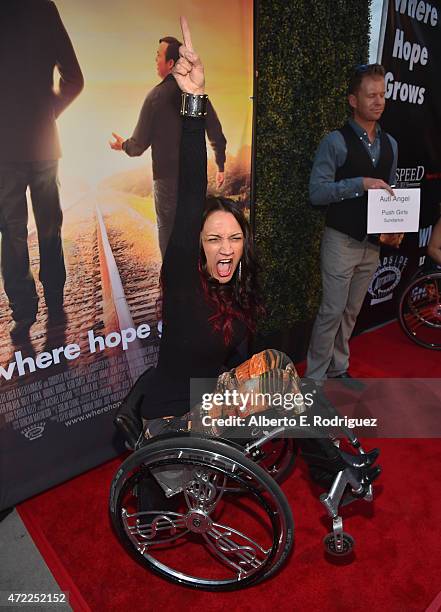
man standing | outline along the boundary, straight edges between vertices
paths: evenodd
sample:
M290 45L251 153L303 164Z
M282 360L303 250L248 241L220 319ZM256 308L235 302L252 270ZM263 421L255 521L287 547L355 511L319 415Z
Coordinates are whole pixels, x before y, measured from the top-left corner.
M114 140L109 144L113 150L124 150L128 156L140 156L150 145L152 150L153 181L153 191L157 220L159 246L163 258L173 227L176 207L179 159L179 147L182 123L179 113L181 101L181 92L171 72L175 63L179 58L179 47L183 44L173 37L165 37L160 39L156 57L157 73L163 80L149 92L142 107L138 122L131 138L126 140L114 132ZM216 183L218 188L224 183L224 172L226 141L220 122L212 105L208 102L206 122L207 135L215 156L217 167Z
M28 217L26 191L29 186L38 235L40 260L39 278L43 286L49 318L63 317L63 292L66 276L61 238L62 213L60 205L57 174L58 159L61 155L55 120L83 88L83 78L73 47L54 3L49 0L2 0L0 7L0 81L2 85L0 101L0 228L2 236L1 253L1 271L14 322L10 330L11 338L17 340L28 335L30 327L36 319L38 300L34 279L30 270L27 237ZM60 76L58 86L55 92L53 74L56 66Z
M373 274L378 266L380 248L377 237L367 235L367 202L369 189L384 189L393 195L391 186L395 181L397 162L397 142L389 135L382 131L378 123L385 107L385 89L384 68L377 64L357 66L349 84L348 100L354 116L340 129L332 132L323 138L317 150L310 179L310 197L313 205L328 205L325 228L321 248L322 302L316 318L308 351L306 377L318 380L329 378L349 378L349 340Z

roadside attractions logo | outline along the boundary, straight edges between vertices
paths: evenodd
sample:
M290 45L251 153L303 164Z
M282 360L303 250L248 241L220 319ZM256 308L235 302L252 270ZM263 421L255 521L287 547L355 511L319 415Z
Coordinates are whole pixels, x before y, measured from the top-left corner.
M399 284L404 270L408 262L409 258L403 255L391 255L383 258L371 281L368 291L371 297L370 305L373 305L391 300L393 296L393 291Z
M41 423L36 424L21 430L21 433L29 440L34 440L38 438L43 437L42 436L44 432L46 423L45 422L41 422Z

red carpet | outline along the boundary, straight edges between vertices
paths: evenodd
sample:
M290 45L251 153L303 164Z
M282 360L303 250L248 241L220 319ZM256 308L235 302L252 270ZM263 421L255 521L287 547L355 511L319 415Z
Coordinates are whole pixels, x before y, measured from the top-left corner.
M238 592L217 594L195 591L170 584L141 568L123 551L111 530L107 513L109 484L120 461L113 461L21 504L19 512L62 589L70 592L73 610L114 611L164 609L182 609L212 611L227 608L253 612L273 608L278 609L339 612L347 608L360 612L384 609L389 612L424 611L434 602L431 612L435 612L441 589L441 525L439 508L441 504L440 440L376 440L382 450L381 461L384 471L378 483L374 503L358 502L343 510L345 529L356 538L355 558L352 563L330 562L322 553L322 539L331 527L318 498L318 489L312 490L300 462L283 489L291 503L296 524L296 544L291 558L276 576L260 585ZM351 372L361 376L426 376L441 377L441 355L412 345L402 334L395 323L358 337L352 343Z

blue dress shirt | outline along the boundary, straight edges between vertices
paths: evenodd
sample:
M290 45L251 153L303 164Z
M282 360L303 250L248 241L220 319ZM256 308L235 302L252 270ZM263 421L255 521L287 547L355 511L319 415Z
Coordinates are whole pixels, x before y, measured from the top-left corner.
M345 163L347 155L347 149L345 141L341 133L337 130L331 132L322 139L317 149L309 182L309 192L311 203L317 206L326 205L346 199L364 196L363 177L356 177L335 181L336 171ZM374 141L370 142L366 131L352 119L349 119L349 124L363 143L372 160L374 167L378 164L380 152L380 138L381 128L379 124L376 125L376 132ZM390 177L389 184L394 186L398 159L398 146L396 140L387 133L393 152L393 162Z

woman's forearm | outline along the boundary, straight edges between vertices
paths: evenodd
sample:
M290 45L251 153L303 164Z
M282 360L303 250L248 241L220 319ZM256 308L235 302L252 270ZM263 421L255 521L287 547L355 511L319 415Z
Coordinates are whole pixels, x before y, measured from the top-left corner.
M183 118L183 124L180 153L178 196L174 230L177 234L176 238L188 250L194 250L195 242L199 252L199 237L202 214L205 204L207 185L207 159L205 137L205 119Z
M174 225L163 263L163 278L170 291L179 291L183 285L187 285L198 277L198 264L200 245L200 233L202 214L205 204L207 184L207 164L205 134L205 120L198 118L184 118L180 150L179 176L177 205Z

